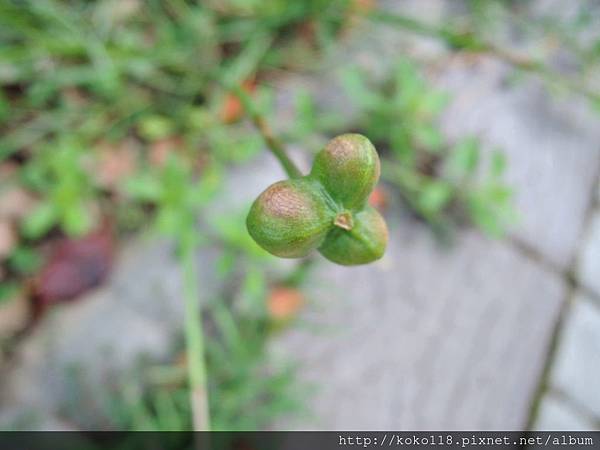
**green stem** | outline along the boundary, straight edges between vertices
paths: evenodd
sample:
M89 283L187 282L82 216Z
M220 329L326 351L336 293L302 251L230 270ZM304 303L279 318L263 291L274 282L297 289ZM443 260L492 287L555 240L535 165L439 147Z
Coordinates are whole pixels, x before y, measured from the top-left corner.
M181 258L184 274L185 320L185 333L187 357L188 378L190 393L190 400L193 417L193 431L210 431L210 422L207 383L207 373L205 360L204 341L201 310L199 300L199 290L195 257L195 247L190 239L182 239L180 248Z
M232 89L234 94L238 97L248 115L263 138L269 149L279 161L290 178L298 178L302 176L300 169L298 168L288 155L284 146L273 134L266 120L257 110L252 99L239 85L235 85Z
M283 280L283 284L287 286L294 287L298 287L304 283L314 265L316 260L315 260L314 256L309 256L305 258L298 264L295 267Z

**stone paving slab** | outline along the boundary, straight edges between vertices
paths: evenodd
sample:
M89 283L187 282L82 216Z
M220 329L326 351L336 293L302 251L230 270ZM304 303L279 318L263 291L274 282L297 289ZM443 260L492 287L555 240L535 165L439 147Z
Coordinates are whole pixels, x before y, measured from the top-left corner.
M588 288L592 290L597 296L600 296L600 211L597 211L590 222L589 228L584 239L577 272L579 280Z
M600 304L597 299L593 299L580 293L574 300L563 328L560 341L555 358L550 379L550 387L561 392L600 423L600 384L599 380L600 368Z
M527 77L516 86L510 82L514 69L489 58L454 58L451 65L439 68L434 80L441 87L453 92L454 100L443 121L444 130L452 140L471 133L479 136L488 149L502 148L509 158L508 180L515 189L520 220L513 231L515 236L561 270L568 270L575 259L591 202L600 162L600 130L597 119L583 100L567 96L552 97L536 77ZM527 406L539 381L531 373L541 374L538 366L528 367L525 377L531 384L519 391L505 391L499 398L513 404L513 408L496 411L493 418L485 418L496 398L483 400L475 395L464 400L466 412L454 411L447 400L452 382L419 389L431 393L431 407L423 397L410 403L427 370L416 369L407 377L403 366L387 370L381 348L388 348L393 340L376 325L375 307L364 306L361 310L351 308L349 329L367 329L367 323L373 323L371 332L334 339L337 346L328 350L321 349L328 343L313 339L309 345L300 336L292 348L310 362L322 357L307 369L305 376L319 385L328 380L315 406L321 417L311 426L323 429L341 427L406 428L499 427L523 427L527 420ZM354 49L363 68L377 66L376 60L393 61L398 49L409 52L415 47L415 42L387 31L371 30L367 38ZM547 306L540 306L540 315L531 314L527 319L544 328L548 339L565 293L561 280L544 280L545 275L523 287L528 294L514 293L515 298L539 301L544 295L533 287L536 282L560 284ZM505 272L490 262L490 286L502 280L511 290L513 277L522 269L518 263ZM546 342L542 339L526 352L540 363L545 359ZM499 360L487 363L492 377L506 374ZM334 316L346 317L340 306L333 306L326 325L334 327ZM439 2L422 1L416 8L426 10L430 7L439 15ZM444 276L431 267L422 271L436 283ZM362 289L352 280L346 280L350 286L347 290L353 298ZM445 53L435 44L430 47L429 60ZM321 89L341 105L340 99L327 86L319 85ZM457 371L457 362L448 356L448 370ZM364 288L365 297L381 295L381 286L372 293ZM430 374L443 373L444 367L440 362ZM360 399L364 408L352 407L353 399ZM482 408L482 415L476 415L472 402ZM513 323L498 325L508 330ZM409 322L421 331L424 326ZM390 411L398 402L402 407ZM402 356L409 350L397 350ZM444 413L440 412L440 405L445 405ZM424 337L413 337L417 343ZM511 251L517 260L522 257ZM382 364L385 369L372 368ZM397 2L390 5L401 8Z
M294 330L284 339L279 350L301 358L304 379L317 385L317 394L310 404L316 416L313 422L296 425L299 429L432 429L520 429L526 426L531 401L544 365L552 330L566 290L561 281L505 245L468 233L462 236L451 251L439 249L423 226L408 222L392 224L389 252L383 261L370 266L350 269L322 263L312 296L320 301L307 314L308 331Z
M453 102L445 116L444 126L449 136L456 139L467 134L476 134L488 149L501 149L508 157L508 179L516 193L516 205L520 216L514 235L564 270L573 262L595 186L600 162L600 127L587 114L587 120L577 120L584 114L578 106L579 100L572 100L572 108L565 106L565 101L554 100L538 81L530 79L516 86L507 86L507 78L513 70L496 60L482 58L476 61L458 60L441 74L441 84L453 93Z
M599 429L597 425L559 397L552 395L546 395L540 406L538 417L533 428L538 431L559 431L563 430L576 431L590 431Z
M29 427L39 419L44 423L60 412L64 412L73 419L73 411L65 411L71 401L80 402L76 415L79 425L94 420L95 409L100 407L101 397L93 397L99 386L107 387L130 371L146 356L155 360L167 357L170 353L173 337L165 323L145 318L127 305L127 300L116 295L109 285L75 304L55 308L25 341L3 375L0 387L0 411L14 410L12 417L30 416ZM160 303L160 292L147 299L148 303ZM0 426L12 426L11 415L6 415ZM141 284L150 283L151 279L139 278Z

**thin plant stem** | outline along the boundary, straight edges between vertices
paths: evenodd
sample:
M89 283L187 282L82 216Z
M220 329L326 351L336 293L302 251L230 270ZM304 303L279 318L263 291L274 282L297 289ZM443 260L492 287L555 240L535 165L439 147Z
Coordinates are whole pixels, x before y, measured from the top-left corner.
M195 258L195 247L189 239L183 240L180 249L180 255L184 278L185 322L185 334L187 358L188 379L190 392L190 402L192 411L194 431L210 431L210 421L207 382L207 374L205 357L203 327L201 309L199 302L199 288L197 276L197 268Z
M199 290L193 240L190 236L186 234L180 241L180 256L184 274L185 320L185 332L190 399L193 418L193 431L210 431L210 422L204 342L201 309L199 303ZM252 99L238 84L229 87L238 98L270 150L278 160L290 178L302 177L301 171L291 159L282 143L275 137L263 116L257 111Z
M302 285L306 280L306 278L310 275L311 269L313 269L316 261L314 255L312 255L303 259L283 280L283 284L290 287L298 287Z
M284 145L274 135L268 123L265 119L257 110L251 97L238 85L232 87L233 92L238 98L247 114L263 138L269 149L278 160L290 178L297 178L303 176L300 170L288 155Z

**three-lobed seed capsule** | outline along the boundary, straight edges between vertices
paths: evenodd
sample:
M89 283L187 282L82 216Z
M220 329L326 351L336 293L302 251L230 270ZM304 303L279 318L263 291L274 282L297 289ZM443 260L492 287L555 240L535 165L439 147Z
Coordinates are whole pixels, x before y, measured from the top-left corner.
M247 220L247 227L250 234L261 247L274 255L287 258L295 258L305 256L315 249L328 259L341 265L353 265L369 263L383 257L387 243L388 233L384 219L378 212L367 204L368 197L379 179L380 171L380 161L375 148L367 138L358 134L344 134L333 139L316 155L311 172L306 176L275 183L262 192L252 205Z

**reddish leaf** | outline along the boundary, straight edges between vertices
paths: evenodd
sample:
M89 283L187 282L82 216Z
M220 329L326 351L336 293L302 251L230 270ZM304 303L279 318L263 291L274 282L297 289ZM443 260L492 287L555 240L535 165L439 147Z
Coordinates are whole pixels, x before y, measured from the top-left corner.
M184 143L180 137L173 136L171 137L160 139L155 141L150 145L149 158L150 163L155 166L162 167L167 160L170 154L179 151L183 147Z
M35 291L36 297L41 307L52 304L72 299L103 282L109 273L113 257L113 240L112 235L108 227L104 228L79 239L63 239L53 244L47 263L38 276L35 283Z
M285 287L275 287L270 293L267 303L268 312L270 317L278 321L282 321L293 318L298 313L304 302L304 298L301 292L297 289Z
M243 107L239 99L233 93L228 93L225 98L222 107L220 115L221 119L224 123L232 123L237 121L243 116ZM249 94L254 93L256 86L254 78L250 78L242 84L242 89Z
M371 206L375 208L382 213L387 209L388 203L388 194L383 188L378 186L372 192L369 197L368 201Z

